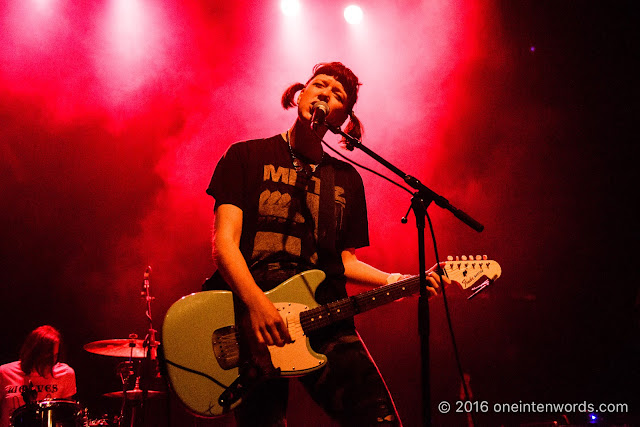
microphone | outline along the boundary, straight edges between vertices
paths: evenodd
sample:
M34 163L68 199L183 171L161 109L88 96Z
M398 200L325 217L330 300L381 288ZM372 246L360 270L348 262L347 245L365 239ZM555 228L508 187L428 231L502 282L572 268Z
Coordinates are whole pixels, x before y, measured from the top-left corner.
M31 380L29 380L29 383L27 387L26 385L21 393L21 394L25 403L25 405L30 406L36 403L37 399L37 390L34 386Z
M149 295L149 285L150 287L149 277L152 271L152 270L151 266L148 266L144 274L143 284L141 294L142 298Z
M330 111L329 107L327 103L323 101L319 101L314 103L312 107L311 128L313 131L317 131L318 126L323 125L325 121L325 119L328 115Z

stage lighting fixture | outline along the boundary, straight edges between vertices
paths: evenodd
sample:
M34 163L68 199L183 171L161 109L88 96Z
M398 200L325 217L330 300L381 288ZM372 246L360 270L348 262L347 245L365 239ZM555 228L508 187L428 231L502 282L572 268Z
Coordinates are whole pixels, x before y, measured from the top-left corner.
M362 22L363 18L363 11L359 6L355 5L348 5L344 10L344 17L346 21L350 24L358 24Z
M300 2L297 0L281 0L280 3L280 7L282 12L287 16L294 16L298 14L300 12L301 6Z

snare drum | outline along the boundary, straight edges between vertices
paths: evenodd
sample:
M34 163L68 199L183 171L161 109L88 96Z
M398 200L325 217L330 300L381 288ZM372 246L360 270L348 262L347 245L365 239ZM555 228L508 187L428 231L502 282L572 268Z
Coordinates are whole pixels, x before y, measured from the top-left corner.
M48 399L35 403L21 406L12 413L10 420L10 426L15 427L85 427L87 423L86 411L82 408L78 402L72 400L58 399Z

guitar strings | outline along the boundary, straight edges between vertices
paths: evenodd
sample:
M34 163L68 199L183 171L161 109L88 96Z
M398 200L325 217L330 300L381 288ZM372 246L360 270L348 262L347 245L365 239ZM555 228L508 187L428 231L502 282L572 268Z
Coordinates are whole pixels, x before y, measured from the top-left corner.
M415 293L415 285L419 285L420 276L414 276L385 287L386 292L381 293L381 287L359 294L299 313L299 317L287 318L289 332L292 338L306 335L304 331L311 331L325 327L339 320L351 317L357 313L359 309L365 311L373 307L402 298L404 293L411 294ZM489 267L489 262L484 260L479 262L467 261L456 261L445 263L443 268L448 276L455 280L459 277L463 277L469 263L478 265L479 270L485 265ZM226 350L224 354L234 357L239 353L238 343L239 335L237 331L223 336L219 340Z
M230 358L238 356L240 352L238 342L240 337L239 332L225 334L220 336L217 342L224 350L224 356ZM298 317L289 315L287 319L288 328L291 338L298 338L305 335L301 324Z
M330 315L330 307L336 310L341 310L347 308L356 309L350 306L355 300L348 298L330 304L300 313L299 318L293 319L292 328L299 329L304 334L304 318L308 317L309 313L314 312L318 312L324 310ZM184 371L189 372L207 379L225 390L229 387L206 373L182 365L165 358L166 363ZM228 352L232 355L237 355L239 352L238 340L239 336L238 332L233 332L220 337L220 342L227 347L232 346L232 349ZM464 273L462 269L453 269L445 267L445 274L452 273L450 274L457 276ZM400 284L400 290L403 283L406 286L413 283L418 278L417 276L395 283ZM393 292L397 290L398 286L393 286L389 288L388 297ZM323 321L318 323L327 323L327 319ZM358 302L366 304L366 300ZM483 263L479 263L480 269ZM486 263L487 267L490 265Z
M385 288L386 292L381 293L381 287L366 292L306 311L300 314L300 319L303 329L310 331L324 327L342 318L346 318L357 314L359 308L365 311L373 307L402 298L404 292L410 295L416 292L415 286L420 284L420 276L413 277L397 282ZM479 261L469 260L459 261L444 262L443 268L446 275L456 281L459 277L463 277L470 263L475 268L482 270L484 266L489 267L490 261L485 260Z

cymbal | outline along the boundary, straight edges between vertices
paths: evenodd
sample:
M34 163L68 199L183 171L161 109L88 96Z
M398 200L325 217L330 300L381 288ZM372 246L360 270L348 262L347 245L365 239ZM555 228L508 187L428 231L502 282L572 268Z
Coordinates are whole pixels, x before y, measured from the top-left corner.
M131 390L126 390L126 400L141 400L143 395L143 390L139 389L135 389ZM147 399L152 399L157 398L165 394L165 392L153 390L147 390ZM104 397L115 398L123 398L123 391L117 391L115 392L111 392L103 394Z
M144 341L139 339L114 339L110 340L104 340L92 342L84 345L83 348L87 351L96 354L107 356L133 358L145 358L145 349L143 346Z

